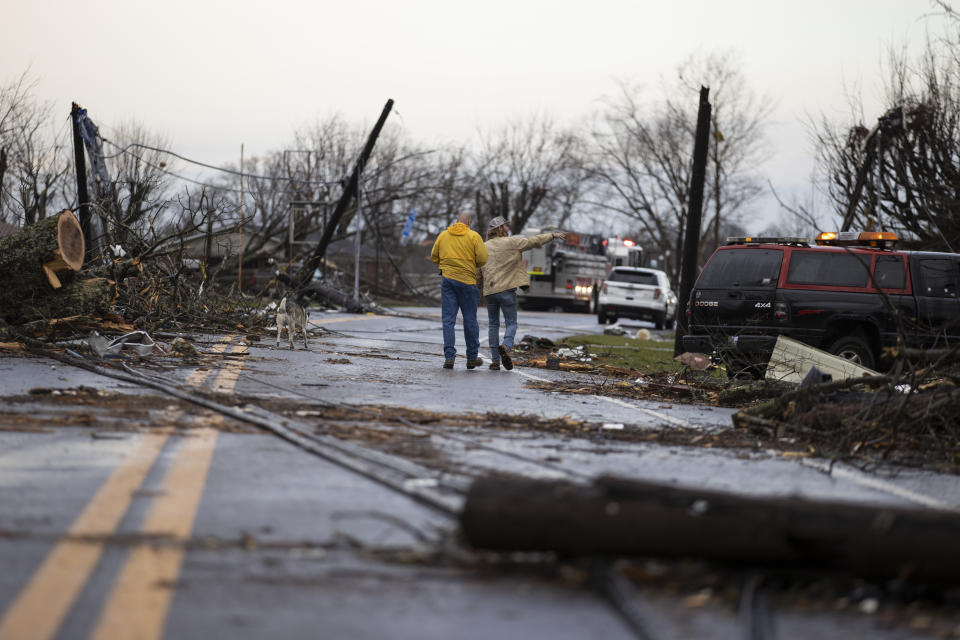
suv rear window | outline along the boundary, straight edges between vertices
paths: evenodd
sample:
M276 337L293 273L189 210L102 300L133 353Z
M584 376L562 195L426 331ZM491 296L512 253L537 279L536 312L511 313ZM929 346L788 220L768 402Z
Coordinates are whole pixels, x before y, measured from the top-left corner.
M868 287L871 255L842 252L808 251L794 251L791 257L788 275L788 283L792 284L846 287Z
M883 289L906 289L906 274L903 257L897 256L879 256L876 263L874 276L877 286Z
M696 284L697 288L718 289L732 287L765 288L776 288L784 251L776 249L732 249L718 251L705 267Z
M646 272L638 272L614 270L609 276L608 281L612 281L646 285L658 286L659 285L656 273Z

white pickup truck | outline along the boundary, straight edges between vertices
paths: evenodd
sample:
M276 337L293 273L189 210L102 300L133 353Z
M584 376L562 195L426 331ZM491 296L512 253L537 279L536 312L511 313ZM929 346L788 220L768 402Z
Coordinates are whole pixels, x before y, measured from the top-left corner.
M597 304L598 323L603 324L615 321L621 317L648 320L652 321L657 329L673 328L677 309L677 301L665 272L655 269L620 266L611 270L601 289Z

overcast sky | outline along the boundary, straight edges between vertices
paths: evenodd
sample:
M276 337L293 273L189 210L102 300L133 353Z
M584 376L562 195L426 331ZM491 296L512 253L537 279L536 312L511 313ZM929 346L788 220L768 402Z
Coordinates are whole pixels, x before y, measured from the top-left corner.
M168 136L175 151L214 164L238 161L242 142L248 156L284 148L295 127L336 112L357 123L371 127L388 97L395 100L395 121L413 138L424 142L469 141L476 131L540 111L566 122L588 114L603 95L614 93L616 78L628 78L653 88L689 54L733 49L739 53L749 86L779 103L769 130L775 152L765 171L785 193L807 184L813 161L803 122L809 114L846 115L846 89L859 87L868 106L879 105L881 69L890 46L921 46L928 32L939 33L942 24L929 0L757 0L561 1L347 0L340 2L277 0L172 0L146 2L138 0L2 0L3 27L0 31L0 82L6 83L28 69L38 82L34 95L53 102L65 121L73 100L86 108L108 138L111 126L133 118L150 131Z

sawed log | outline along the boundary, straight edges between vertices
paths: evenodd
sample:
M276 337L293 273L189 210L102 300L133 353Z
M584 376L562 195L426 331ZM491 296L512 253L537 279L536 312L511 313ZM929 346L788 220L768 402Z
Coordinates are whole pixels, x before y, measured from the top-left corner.
M64 317L108 309L117 295L115 283L104 278L78 278L74 275L83 267L85 244L80 223L70 210L63 210L59 214L45 218L0 241L0 317L7 321L18 323L36 319Z
M62 286L57 274L65 270L78 271L82 268L85 250L85 244L80 223L70 210L63 210L59 214L45 218L0 241L0 272L6 285L23 283L40 284L44 280L54 289Z
M603 476L589 486L567 482L497 476L478 479L471 486L459 521L466 543L481 549L558 552L562 554L691 557L762 565L809 566L857 572L861 575L943 580L960 579L960 513L787 497L760 497L681 487Z

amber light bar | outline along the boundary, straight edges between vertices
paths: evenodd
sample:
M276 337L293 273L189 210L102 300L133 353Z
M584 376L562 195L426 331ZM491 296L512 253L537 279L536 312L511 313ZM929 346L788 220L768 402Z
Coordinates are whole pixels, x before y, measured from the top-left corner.
M891 248L899 240L894 232L867 232L847 231L845 232L823 232L817 235L815 244L823 246L859 246L879 248Z

